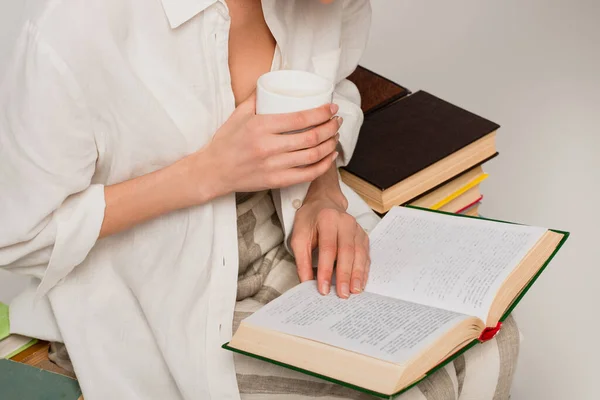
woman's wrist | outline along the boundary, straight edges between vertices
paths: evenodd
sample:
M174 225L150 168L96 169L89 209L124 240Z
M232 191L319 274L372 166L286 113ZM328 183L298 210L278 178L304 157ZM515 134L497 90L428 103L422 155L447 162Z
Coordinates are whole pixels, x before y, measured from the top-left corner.
M182 208L208 203L213 200L228 193L225 183L219 174L217 159L210 153L209 149L204 148L186 157L173 166L178 170L175 173L183 186L182 199L184 203Z
M336 204L345 211L348 206L348 202L341 190L337 169L335 162L327 172L312 182L307 193L304 203L316 200L321 200L326 199Z
M105 214L100 237L107 236L130 228L140 223L167 213L181 209L206 203L224 194L219 188L221 187L215 174L215 162L205 154L195 153L171 165L148 174L120 183L105 187Z

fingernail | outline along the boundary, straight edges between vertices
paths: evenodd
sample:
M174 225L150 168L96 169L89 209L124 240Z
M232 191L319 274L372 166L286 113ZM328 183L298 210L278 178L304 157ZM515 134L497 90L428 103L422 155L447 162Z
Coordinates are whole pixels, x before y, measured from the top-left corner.
M358 293L362 291L362 285L360 279L354 279L352 284L353 290L353 291Z
M342 283L341 286L341 296L344 298L348 298L350 294L349 290L349 286L348 283Z
M341 127L343 123L343 118L338 116L339 117L335 117L337 118L338 126Z
M339 142L340 135L338 132L335 137L336 138L336 142Z
M330 289L329 282L325 281L323 282L322 282L320 286L320 290L321 294L326 295L328 294Z
M335 161L339 155L339 152L335 152L332 157L332 161Z
M336 104L331 103L333 104L330 105L330 109L332 114L336 114L338 112L339 108L340 107Z

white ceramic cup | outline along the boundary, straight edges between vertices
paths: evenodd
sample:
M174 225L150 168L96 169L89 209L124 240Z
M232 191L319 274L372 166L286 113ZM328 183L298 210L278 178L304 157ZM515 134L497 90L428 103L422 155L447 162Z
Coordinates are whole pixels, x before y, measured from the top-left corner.
M315 108L332 102L332 97L334 88L332 82L315 74L303 71L291 70L281 70L267 73L261 76L257 82L256 114L279 114L296 112Z

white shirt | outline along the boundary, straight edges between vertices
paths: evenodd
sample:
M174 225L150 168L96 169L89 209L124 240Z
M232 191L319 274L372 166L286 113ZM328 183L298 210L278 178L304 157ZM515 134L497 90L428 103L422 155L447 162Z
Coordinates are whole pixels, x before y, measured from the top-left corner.
M199 206L173 212L116 235L97 240L104 215L104 186L114 184L160 169L203 147L235 108L228 67L229 12L224 0L51 0L27 21L0 91L0 268L35 277L31 287L11 303L11 332L66 343L86 399L239 399L232 356L220 346L230 339L238 266L235 200L232 194ZM362 119L358 91L345 77L355 69L365 45L370 21L369 0L342 0L326 7L315 0L263 0L264 16L279 46L282 68L312 71L337 82L334 100L342 117L340 166L347 163L353 151ZM306 193L308 183L275 191L276 205L288 241L294 216ZM378 219L358 196L342 185L350 204L349 210L365 228L372 228Z

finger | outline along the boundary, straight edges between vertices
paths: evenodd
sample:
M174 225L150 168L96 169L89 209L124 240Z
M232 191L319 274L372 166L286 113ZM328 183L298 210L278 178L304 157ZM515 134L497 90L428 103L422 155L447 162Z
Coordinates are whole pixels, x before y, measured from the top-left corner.
M330 290L333 268L337 250L337 213L333 210L326 210L331 212L321 212L318 217L317 225L318 235L318 258L317 281L319 292L322 294L328 294Z
M289 152L304 149L308 149L313 148L333 137L337 134L343 122L342 117L335 117L323 124L306 131L292 134L280 135L276 135L277 145L281 152Z
M367 261L365 270L364 274L364 278L362 282L362 290L364 290L368 282L371 264L370 249L370 242L369 237L365 232L363 240L364 246L366 250Z
M338 226L338 245L337 252L336 275L337 295L342 298L348 298L350 294L350 283L355 255L355 246L356 224L355 219L348 214L342 214Z
M269 167L275 170L287 169L302 166L314 164L329 156L332 156L336 149L339 141L339 136L336 134L335 136L315 147L281 154L271 157L268 161Z
M367 250L365 246L364 238L362 233L362 229L358 226L355 237L354 258L351 275L350 288L351 293L356 294L363 292L363 282L365 278L365 274L367 262Z
M269 181L269 187L274 188L278 188L290 186L295 184L314 181L317 178L327 172L335 160L338 156L338 152L336 152L330 156L323 159L315 164L310 165L303 167L290 168L289 170L278 173L276 177L271 177Z
M320 125L330 120L336 114L339 108L336 104L327 104L320 107L293 113L280 114L260 115L257 116L267 132L274 133L280 133L296 131L305 129Z
M312 256L313 228L308 224L300 225L296 223L294 227L294 231L290 243L296 262L298 275L301 282L305 282L314 278L312 266Z
M238 128L252 120L255 115L255 111L256 97L254 92L245 100L237 106L231 115L228 119L226 123L227 124L234 129L233 127L238 127Z

